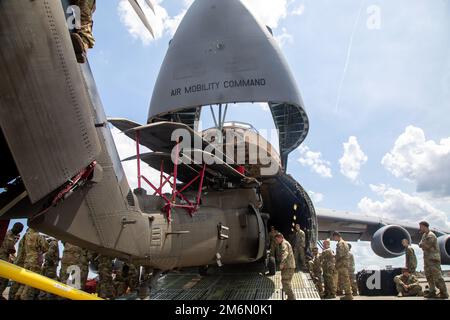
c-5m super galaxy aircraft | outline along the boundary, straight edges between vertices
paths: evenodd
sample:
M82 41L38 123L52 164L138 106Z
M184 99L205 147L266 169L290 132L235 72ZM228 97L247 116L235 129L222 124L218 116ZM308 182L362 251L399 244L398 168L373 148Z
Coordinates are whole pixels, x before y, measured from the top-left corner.
M44 233L103 254L162 270L214 264L242 264L263 260L268 246L268 225L274 225L281 233L289 234L294 223L299 223L306 232L309 249L336 230L342 232L347 240L371 241L375 253L385 258L403 255L401 240L406 238L418 243L419 236L417 227L360 215L326 210L315 210L309 197L299 183L286 173L288 155L305 140L309 127L309 121L296 83L270 30L258 21L240 0L196 0L189 9L170 44L155 86L146 126L123 119L108 120L136 142L136 156L125 160L138 162L139 189L132 190L127 182L89 66L77 64L66 23L63 6L59 0L2 0L0 4L0 143L2 163L0 170L0 188L4 188L0 201L0 219L29 218L29 225ZM279 136L279 153L251 126L238 122L226 121L227 104L268 102ZM216 128L198 132L196 125L205 106L216 112ZM445 230L435 230L439 236L443 263L450 263L450 239ZM141 165L148 165L160 171L159 181L150 180L140 173ZM151 152L141 153L141 145L150 148ZM243 151L234 143L240 139Z

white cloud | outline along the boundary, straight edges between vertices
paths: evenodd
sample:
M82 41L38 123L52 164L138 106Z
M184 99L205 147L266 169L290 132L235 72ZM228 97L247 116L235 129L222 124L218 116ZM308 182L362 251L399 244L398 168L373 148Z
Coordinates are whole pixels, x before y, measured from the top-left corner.
M426 140L424 131L420 128L409 125L396 141L392 150L383 157L382 161L382 165L396 177L405 179L417 183L417 192L429 192L436 197L445 197L450 196L450 137L442 139L438 142L431 140Z
M330 162L322 159L322 154L319 152L314 152L309 149L306 145L301 145L298 149L301 155L301 156L298 160L302 165L310 167L312 171L318 174L324 178L332 178L332 174L330 166Z
M311 198L314 204L316 204L320 203L324 200L324 196L323 194L318 192L308 191L308 194Z
M293 15L297 15L298 16L303 15L303 14L305 10L305 5L303 4L299 4L296 9L295 8L292 12Z
M279 43L280 47L284 47L287 44L292 44L294 41L294 39L292 35L288 33L286 28L282 28L282 32L280 35L276 35L275 38L278 43Z
M132 156L136 156L136 147L135 142L117 129L113 128L111 130L114 141L121 160L125 159ZM134 189L138 187L137 170L137 162L132 160L130 161L122 162L123 167L128 181L131 188ZM159 185L160 177L159 171L156 170L149 167L146 163L142 162L141 165L141 174L145 176L151 182L157 186ZM146 189L149 194L153 193L150 186L146 185L144 181L142 187ZM140 152L144 153L151 151L145 147L141 147ZM164 192L169 192L170 188L166 185L163 189Z
M259 20L263 23L267 25L272 28L277 28L281 19L287 18L287 14L288 0L242 0Z
M371 190L383 199L380 201L376 201L366 197L360 200L358 207L362 213L396 221L405 221L413 223L423 220L429 221L431 225L441 228L450 229L450 224L448 215L444 212L438 209L426 200L418 196L414 196L403 192L401 190L390 187L383 184L377 185L370 185Z
M152 0L154 5L155 13L147 6L143 0L138 0L155 34L155 38L153 38L148 30L147 30L130 4L127 0L120 0L118 7L118 13L121 21L125 26L132 37L142 41L143 45L148 45L153 41L159 39L165 35L173 36L175 33L182 19L186 13L188 8L193 1L191 0L186 0L183 2L184 6L180 13L175 16L169 16L165 8L161 6L161 0L156 1Z
M350 136L348 142L343 144L344 152L343 157L339 160L340 166L340 171L342 174L353 182L357 182L360 172L361 166L367 162L368 158L364 153L361 148L358 142L356 137Z
M168 17L165 21L164 23L166 28L169 35L172 36L174 35L179 25L187 12L187 9L184 9L182 12L177 15L173 17Z
M128 0L120 0L118 7L118 13L121 21L125 26L133 38L141 40L144 45L148 45L154 40L161 38L164 33L165 29L164 21L168 18L167 10L160 6L158 2L153 1L155 13L141 0L139 3L147 18L154 32L155 39L153 39L150 33L143 24L134 10Z
M118 13L121 21L125 26L133 38L141 40L144 45L150 44L153 40L157 40L166 34L170 36L174 35L181 21L185 15L193 0L184 0L181 11L176 16L169 16L165 8L161 4L163 0L152 0L155 8L155 13L153 13L143 0L138 1L155 33L155 39L153 39L150 33L145 27L127 0L120 0L118 7ZM273 28L277 28L281 20L287 17L288 0L243 0L243 1L261 22ZM288 41L292 41L292 37L285 30L279 38L282 44Z

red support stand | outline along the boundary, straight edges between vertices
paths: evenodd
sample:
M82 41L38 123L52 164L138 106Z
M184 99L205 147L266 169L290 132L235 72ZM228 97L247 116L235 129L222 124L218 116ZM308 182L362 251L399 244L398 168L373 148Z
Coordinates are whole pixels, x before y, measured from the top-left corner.
M141 165L140 156L140 132L138 131L136 131L136 143L137 161L137 171L138 187L140 190L141 186L141 170L140 163Z
M164 161L161 161L159 187L157 187L141 174L140 139L139 131L136 131L137 172L138 182L138 187L141 188L141 181L144 180L153 190L155 195L160 196L165 202L163 209L167 215L168 222L171 223L171 214L173 208L181 208L186 210L191 217L199 208L201 200L201 195L206 169L206 165L203 165L202 169L199 174L186 184L179 190L177 190L177 186L178 169L179 161L180 145L177 141L176 149L176 153L173 173L166 177L164 173ZM195 203L193 203L183 195L183 192L196 182L199 179L199 187L195 201ZM162 193L163 187L168 183L172 189L172 194L170 199ZM177 198L186 202L188 204L180 204L176 202ZM173 177L173 183L171 180Z

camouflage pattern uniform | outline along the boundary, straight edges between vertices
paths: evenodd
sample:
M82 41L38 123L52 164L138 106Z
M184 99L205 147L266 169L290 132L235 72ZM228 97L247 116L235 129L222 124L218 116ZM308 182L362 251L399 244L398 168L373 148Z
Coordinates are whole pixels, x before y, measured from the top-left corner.
M45 255L44 263L42 269L42 275L54 280L58 280L57 272L57 268L59 263L60 258L59 255L59 250L58 241L54 239L52 239L49 243L49 248L46 254Z
M60 260L59 253L59 247L58 242L55 238L49 241L49 249L45 255L44 262L42 269L42 275L51 279L58 281L57 268ZM39 298L42 300L46 300L55 299L55 296L47 292L41 291Z
M422 296L422 288L420 284L419 283L418 279L415 275L411 274L407 276L403 274L401 275L395 276L394 281L396 285L396 288L399 294L402 294L402 296ZM403 287L408 285L408 288Z
M336 250L336 269L338 274L338 278L339 284L345 292L345 296L349 298L353 297L352 296L351 285L349 275L349 248L346 242L342 239L337 243Z
M275 257L277 257L276 251L277 245L275 238L275 235L279 232L275 230L269 232L270 246L270 256Z
M439 249L436 236L433 232L429 231L423 234L422 238L419 244L419 247L422 248L424 255L424 269L426 278L429 285L429 294L432 296L436 294L436 287L440 290L440 294L444 297L448 297L446 285L442 275L441 266L440 250Z
M139 283L139 271L137 267L136 269L136 266L132 264L127 264L129 267L128 275L126 279L127 281L128 286L131 292L132 292L136 291Z
M335 262L335 257L331 248L323 250L323 251L320 257L321 261L321 264L323 272L324 284L324 298L335 298L336 296L335 273L336 275Z
M405 251L406 255L406 267L411 274L415 274L417 266L417 259L414 250L411 246L408 246Z
M43 260L43 256L49 248L49 244L45 238L32 228L29 228L25 236L24 245L25 255L24 268L30 271L40 274ZM20 297L21 300L34 300L38 294L38 290L29 286L24 286L21 292Z
M296 266L295 264L295 260L292 248L289 242L284 239L278 246L279 251L279 255L281 274L281 279L283 290L286 294L289 300L296 300L295 295L292 289L291 283L294 275Z
M314 256L312 260L309 261L309 271L312 279L320 296L322 297L323 295L322 271L321 259L321 256L318 252L318 254Z
M351 285L352 293L353 295L357 295L358 293L358 288L356 279L355 268L355 264L354 257L352 253L353 252L349 252L349 262L348 269L349 277Z
M300 230L294 232L293 239L293 249L295 260L297 266L299 270L305 271L306 269L306 257L305 253L306 243L305 235L304 231L300 229Z
M108 257L103 255L99 255L98 260L99 264L98 269L99 280L97 288L97 292L100 297L106 299L110 299L114 297L114 286L112 278L112 259Z
M74 5L80 7L81 23L81 28L74 31L76 33L80 36L84 44L85 48L93 48L95 44L95 41L92 30L93 28L93 14L96 9L96 0L70 0L70 5Z
M10 262L10 255L15 254L16 250L15 249L15 245L18 239L18 237L11 231L13 230L9 230L6 234L4 239L0 247L0 259L5 261ZM8 285L9 281L9 279L0 278L0 297L2 297L4 291Z
M25 237L21 237L23 238L19 241L18 250L17 256L15 260L14 264L20 267L24 267L25 259L25 248L24 244L25 240ZM19 289L21 286L21 284L17 282L13 282L10 288L9 293L9 300L16 300L20 299Z
M93 253L86 249L82 249L81 253L79 267L80 265L81 273L81 280L80 278L81 284L81 290L85 290L87 279L88 281L89 269L89 263L93 258Z
M125 295L127 291L128 287L126 281L126 276L123 271L123 269L121 270L116 270L115 272L115 276L113 282L114 287L115 291L115 296L118 297Z
M128 293L128 288L130 292L134 292L137 288L138 282L139 281L138 277L138 273L136 267L132 264L126 263L121 270L116 271L116 276L114 280L114 285L116 297L122 296Z
M64 245L64 249L63 256L61 262L60 279L62 283L67 284L72 286L76 283L67 283L70 275L67 271L69 267L74 266L78 266L80 270L80 286L79 290L84 290L87 279L88 273L88 262L89 264L88 255L88 251L79 247L66 242Z

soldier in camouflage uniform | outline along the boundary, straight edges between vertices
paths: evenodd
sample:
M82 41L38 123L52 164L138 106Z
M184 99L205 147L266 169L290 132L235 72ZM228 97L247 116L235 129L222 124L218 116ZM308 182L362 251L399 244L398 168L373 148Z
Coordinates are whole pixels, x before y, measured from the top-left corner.
M300 271L306 271L306 253L305 255L306 243L305 234L303 230L301 228L299 224L295 224L295 230L293 236L293 249L295 260L297 267Z
M84 290L88 275L89 258L90 256L88 250L82 248L71 244L65 241L63 256L61 262L60 279L62 283L77 287L77 289ZM68 268L73 269L76 265L79 269L79 287L76 279L72 278L72 282L68 284L69 277ZM76 273L71 274L76 278Z
M54 280L58 280L57 272L57 268L59 263L60 258L59 255L59 248L58 241L52 238L48 240L49 244L49 248L46 254L45 253L44 263L42 269L42 275Z
M324 289L324 299L331 299L336 298L336 291L335 276L336 272L335 267L335 257L333 252L330 246L330 241L326 239L323 243L324 248L320 257L321 261L322 271L323 269Z
M128 269L124 267L127 265L123 265L122 268L114 269L113 272L114 277L113 282L115 293L115 297L120 297L126 294L128 287L126 281L126 280Z
M351 287L353 296L359 295L358 294L358 288L356 278L355 269L355 265L354 256L351 251L352 246L351 246L350 242L348 245L349 249L349 264L348 268L350 281L351 283Z
M294 275L296 266L295 264L295 260L292 248L289 242L285 240L282 234L278 233L275 237L278 247L281 275L281 279L283 290L286 294L289 300L297 300L293 291L291 283Z
M407 239L402 239L402 244L405 248L405 256L406 260L405 262L405 266L409 271L412 275L416 273L417 263L417 259L414 250Z
M30 271L40 274L43 261L43 255L49 250L49 245L46 239L40 233L30 227L25 234L24 246L25 254L24 268ZM35 300L38 293L38 290L29 286L25 286L18 290L21 290L20 297L21 300Z
M138 278L138 273L136 268L132 263L127 263L122 266L121 270L116 270L116 275L114 279L114 285L116 297L122 296L130 292L136 291L139 279Z
M103 255L99 255L98 260L98 270L99 280L97 288L97 292L100 297L106 299L111 299L115 296L114 290L114 286L112 278L112 259L109 257Z
M128 275L126 279L127 281L128 287L130 292L134 292L136 291L139 284L139 268L137 268L134 264L128 263L127 265L129 268Z
M51 279L58 281L57 268L60 260L59 253L59 247L57 239L50 238L49 240L48 238L49 248L45 255L44 262L42 269L42 275ZM55 299L55 296L47 292L41 291L39 298L42 300L46 300Z
M399 297L406 296L422 296L423 294L421 285L420 285L417 277L411 273L408 268L402 268L402 275L399 275L394 278L394 282L395 282Z
M78 62L81 63L86 63L86 51L89 49L94 47L95 41L92 30L93 28L93 14L96 8L96 0L70 0L69 3L71 6L75 6L79 7L80 11L80 17L75 17L81 19L81 28L77 28L71 31L71 36Z
M20 267L24 267L25 259L25 252L24 247L25 237L21 237L23 238L19 241L18 250L17 256L14 262L14 264ZM13 282L10 288L9 293L9 300L18 300L20 299L20 295L19 290L21 286L22 285L18 282Z
M339 232L333 232L333 240L337 241L336 250L336 268L340 285L342 286L345 294L341 299L344 300L351 300L353 299L350 280L349 275L349 248L347 244L342 237Z
M323 297L323 293L322 274L321 257L320 255L317 246L312 249L313 258L309 262L309 271L312 279L321 298Z
M269 232L270 246L270 256L277 258L276 250L277 246L277 244L275 238L276 234L278 234L278 232L273 225L272 227L271 225L271 231Z
M0 247L0 259L5 261L10 262L10 256L15 254L16 250L15 249L15 245L19 238L24 226L20 223L15 223L12 228L12 229L7 232L3 241ZM0 300L3 300L3 293L7 286L9 281L9 279L0 278Z
M424 269L426 278L429 285L429 292L424 297L431 298L436 297L436 286L440 291L439 298L448 299L449 295L448 294L446 285L442 275L441 266L441 261L440 252L437 241L437 238L435 234L429 230L429 225L427 221L422 221L419 225L422 238L419 244L419 247L422 248L424 256Z

